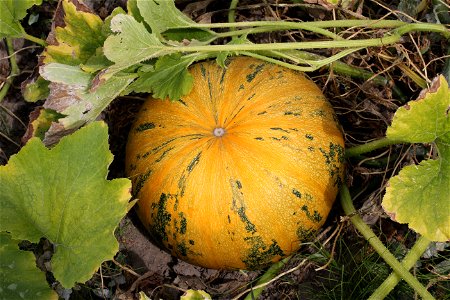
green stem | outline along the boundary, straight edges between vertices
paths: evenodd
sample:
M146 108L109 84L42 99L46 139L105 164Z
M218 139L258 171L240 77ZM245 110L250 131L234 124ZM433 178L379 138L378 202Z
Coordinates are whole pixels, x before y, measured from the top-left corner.
M366 225L355 209L352 202L348 188L344 184L340 191L340 199L342 207L345 213L350 219L353 224L357 229L383 259L386 263L390 265L394 272L402 278L424 299L435 299L418 280L401 264L397 260L387 248L383 244L374 233L368 225Z
M192 53L192 54L185 55L184 58L192 58L191 63L195 63L194 62L206 60L212 58L216 58L216 55L215 55L211 53L206 53L200 54L196 53Z
M38 44L44 47L48 46L47 45L46 41L41 39L28 34L24 32L23 35L24 38L28 40Z
M354 48L361 47L382 46L395 43L399 40L401 36L396 34L384 38L366 39L357 40L325 41L297 42L289 43L274 43L252 44L243 44L235 45L237 44L218 45L196 46L182 46L176 47L156 46L152 49L164 51L189 52L203 52L242 51L257 51L280 50L305 49L315 49L338 48Z
M418 23L412 23L414 24L409 24L399 27L395 30L399 33L397 34L403 35L409 32L417 31L418 32L434 32L441 33L445 38L450 39L450 30L445 26L441 24Z
M5 84L3 86L0 91L0 102L3 100L12 84L14 77L18 75L19 73L19 68L17 64L16 57L13 45L13 39L8 37L4 39L7 47L10 63L10 74L6 80Z
M420 258L421 256L426 250L430 242L426 237L420 236L410 251L405 257L402 262L403 267L408 270L412 268ZM393 272L377 289L371 296L369 299L370 300L384 299L394 288L401 280L400 276Z
M371 79L375 84L379 85L384 86L388 84L388 79L380 75L377 75L369 71L354 67L338 60L337 60L325 66L328 68L332 69L335 73L366 80ZM276 57L290 60L298 64L307 63L313 61L324 61L327 57L312 53L304 51L296 50L289 50L285 51L273 51L267 52L268 56ZM395 97L399 98L402 102L406 102L407 98L399 88L394 84L392 87L393 93Z
M230 52L251 51L270 51L274 53L278 51L290 51L299 49L342 48L355 48L377 46L381 46L395 43L399 41L402 35L412 31L425 31L438 32L444 35L445 37L450 38L450 33L445 26L438 24L417 23L409 24L401 21L389 20L339 20L337 21L321 21L300 23L296 22L274 21L242 22L236 23L204 24L200 27L216 28L223 27L247 27L260 26L260 27L241 30L236 30L223 33L217 33L216 38L240 35L278 30L296 29L309 30L330 38L335 40L330 41L285 43L257 44L214 45L183 47L177 47L177 51L200 52L208 51L215 52L226 51ZM383 28L388 27L396 29L382 38L376 39L350 40L344 40L339 36L327 30L321 31L322 28L335 27L360 27ZM338 73L345 74L353 77L357 77L365 79L372 78L373 74L364 70L360 70L351 67L339 61L334 61L332 68ZM394 85L393 88L394 95L404 102L407 100L400 89ZM388 83L387 79L381 76L375 76L373 80L376 84L383 85ZM291 63L284 66L304 71L311 71L308 68L295 66ZM312 59L307 59L302 62L312 66L315 65L314 61L324 59L322 58ZM303 51L297 51L303 54L308 53ZM314 70L319 67L310 67ZM229 19L231 22L232 18L229 14ZM279 57L286 56L282 53ZM314 56L314 54L309 54L307 55Z
M229 31L228 32L216 33L216 38L222 38L232 36L232 37L237 36L252 34L259 33L263 33L284 30L279 26L266 26L262 27L256 27L245 29ZM342 37L328 30L318 27L312 26L307 23L301 23L294 29L303 30L307 30L330 38L336 40L345 40ZM292 29L293 28L288 28L285 30Z
M231 23L235 23L236 21L236 10L239 0L231 0L231 1L228 14L228 22ZM240 31L232 30L236 28L234 27L230 27L228 32L224 32L226 33L222 36L223 37L226 37L228 33L231 38L232 41L235 41L238 35L239 36L245 34L250 34L244 32L248 30L249 29L243 30L242 34L238 32ZM217 36L217 37L221 37L221 36L221 34L216 32Z
M263 55L253 52L242 51L241 54L243 55L250 56L256 58L276 64L289 68L300 71L305 72L313 71L321 67L332 64L335 61L353 52L360 50L362 48L355 48L357 49L350 48L352 49L347 49L340 52L339 53L327 58L324 57L322 60L303 60L297 63L307 64L311 66L301 66L295 65L288 63ZM269 56L273 56L273 54L277 54L277 56L281 56L287 59L287 56L282 56L280 52L273 51L273 53L268 52Z
M286 264L289 260L292 257L288 257L278 262L273 264L259 279L256 283L255 285L258 286L262 285L268 282L274 278ZM258 299L258 298L264 290L264 287L260 287L252 290L244 299L245 300L249 300Z
M316 21L306 22L311 25L318 28L342 28L357 27L380 28L397 28L409 23L401 21L395 20L335 20L331 21ZM225 23L198 24L181 27L176 28L192 28L193 25L196 28L224 28L235 27L233 28L268 26L279 26L282 30L291 29L302 29L297 27L303 22L277 21L253 21L249 22ZM419 24L426 24L424 23L416 23ZM438 23L433 25L439 25Z
M366 80L371 79L376 85L384 86L388 84L388 79L380 75L375 74L369 71L358 68L347 64L340 61L334 61L330 67L332 70L338 74L342 74L356 78L360 78ZM395 97L399 99L404 104L408 99L399 87L394 83L392 86L392 91Z
M383 86L388 84L388 80L384 77L362 69L357 68L340 61L337 59L359 49L347 49L331 57L326 57L304 51L295 50L281 51L268 51L259 53L242 51L241 54L244 55L249 56L280 65L285 67L304 72L313 71L323 66L333 70L335 73L366 80L371 79L375 84ZM398 87L394 85L392 88L395 96L404 102L405 102L407 98ZM292 64L280 60L274 59L271 57L287 59L296 63ZM299 66L299 64L304 64L315 65L311 67Z
M279 25L280 21L274 22L274 26L261 26L257 28L252 28L240 30L233 30L226 32L220 33L216 33L218 38L222 38L231 36L233 39L237 36L259 33L277 31L282 30ZM296 29L302 30L306 30L317 33L330 38L339 40L343 40L343 38L334 33L319 27L313 25L309 25L309 21L305 23L295 23ZM232 24L236 23L236 8L238 4L239 0L232 0L230 4L228 15L228 22ZM229 25L230 29L234 29L234 26L230 26Z
M305 49L347 48L373 47L389 45L397 42L401 39L402 35L412 31L428 31L439 32L450 36L450 32L446 31L446 28L437 24L410 24L400 27L380 38L369 39L349 40L315 41L284 43L247 44L234 44L220 45L180 46L176 47L160 46L156 46L152 47L152 50L186 52L203 52L242 51L257 51L280 50Z
M442 34L447 38L450 38L450 32L445 25L440 24L422 23L412 23L412 24L401 21L393 20L335 20L333 21L322 21L300 22L278 21L258 21L248 22L226 23L202 24L197 24L184 27L176 27L179 28L223 28L262 27L276 27L280 30L302 29L305 25L317 28L345 28L354 27L377 28L403 28L404 32L402 34L412 31L425 31L438 32Z
M377 149L392 145L394 144L401 143L401 141L393 140L386 137L381 139L370 142L360 145L346 149L346 156L349 157L353 157L376 150Z
M236 14L236 10L239 0L231 0L231 1L228 14L228 21L229 23L233 23L237 22L235 20ZM231 28L234 26L230 26Z

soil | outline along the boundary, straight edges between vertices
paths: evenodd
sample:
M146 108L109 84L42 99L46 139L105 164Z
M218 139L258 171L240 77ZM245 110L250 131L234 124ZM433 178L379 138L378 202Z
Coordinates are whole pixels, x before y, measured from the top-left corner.
M427 63L425 77L430 80L443 70L447 44L432 34L413 34L394 46L361 50L342 59L346 63L383 75L389 79L389 84L382 86L375 85L372 81L366 81L337 74L324 68L307 74L319 85L334 107L344 130L347 147L366 141L383 137L396 109L408 100L416 99L422 89L398 67L399 62L415 70L416 65L423 73L423 65ZM140 224L132 211L121 223L116 234L120 244L120 251L113 262L106 262L91 280L70 291L59 291L61 297L68 299L139 299L139 292L143 292L152 299L177 299L188 289L205 290L215 299L231 299L252 286L265 270L251 272L213 270L194 266L173 257L154 244ZM344 215L337 202L332 213L316 239L307 244L286 265L281 271L287 274L269 285L259 299L334 299L351 295L352 278L342 278L341 274L352 274L351 265L373 255L373 251L357 233ZM374 227L386 244L405 252L413 243L415 235L404 226L390 220L383 212L380 203L387 179L396 172L398 166L417 162L425 158L430 146L418 145L409 147L400 145L375 153L364 161L349 161L347 167L348 185L354 188L361 187L354 201L365 221ZM374 19L397 13L400 6L414 1L377 2L373 1L355 1L362 4L353 10L339 9L331 10L311 0L298 5L296 1L248 1L240 1L237 11L236 21L269 20L330 20L334 18L356 18L364 16ZM0 165L6 164L10 156L20 150L31 112L42 104L25 102L22 96L20 86L35 70L41 49L33 43L17 38L14 43L21 74L15 78L13 86L0 105ZM110 167L109 178L126 177L124 173L124 150L128 132L135 115L146 95L133 95L115 100L101 116L109 125L110 147L115 157ZM229 2L215 0L191 1L177 1L178 7L198 22L226 22ZM39 21L32 26L26 25L28 20L24 20L25 29L30 34L44 38L49 34L51 19L58 1L45 1L42 6L33 8L32 12L41 14ZM279 32L252 36L255 42L267 42L314 39L314 35L301 32L290 33ZM117 5L126 8L126 0L84 1L104 19ZM4 43L0 42L0 79L7 78L10 69ZM434 286L435 296L444 299L450 288L448 284ZM428 8L413 15L417 20L424 21L432 17L432 8ZM392 299L413 296L411 292L398 289ZM444 251L440 260L424 263L423 267L433 267L432 263L440 263L448 252ZM328 49L314 52L328 57L332 52ZM369 262L382 266L383 262L375 258ZM353 299L365 299L361 294L353 294ZM404 94L397 95L394 88L400 89ZM373 274L367 271L369 284ZM425 52L421 55L416 49L421 49Z

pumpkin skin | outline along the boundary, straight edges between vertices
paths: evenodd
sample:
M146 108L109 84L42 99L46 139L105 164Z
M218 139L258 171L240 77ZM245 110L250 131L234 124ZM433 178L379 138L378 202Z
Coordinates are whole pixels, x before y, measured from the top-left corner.
M144 103L131 130L127 146L126 163L127 172L133 183L133 193L138 200L137 207L138 216L150 232L172 254L195 265L218 269L257 269L268 265L298 250L302 241L307 239L323 225L334 201L343 177L344 141L332 107L315 84L298 72L252 58L240 57L228 60L227 68L223 69L213 62L198 63L189 68L195 82L192 91L180 101L173 102L151 99Z

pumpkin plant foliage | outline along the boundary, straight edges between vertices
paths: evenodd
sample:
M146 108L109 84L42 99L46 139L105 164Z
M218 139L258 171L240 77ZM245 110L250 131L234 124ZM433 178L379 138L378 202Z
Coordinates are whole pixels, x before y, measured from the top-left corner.
M409 102L406 106L399 108L394 117L392 124L387 131L387 138L394 141L414 143L432 143L436 158L422 161L419 165L412 165L404 167L398 174L390 179L382 204L384 208L395 221L402 223L408 223L411 228L433 241L445 241L450 240L450 127L450 94L448 84L442 75L435 79L431 88L418 100Z
M158 60L154 66L144 66L137 72L142 74L133 82L127 87L127 90L142 93L152 93L155 98L165 98L167 94L172 99L177 99L189 93L192 88L193 82L192 76L187 69L200 55L196 55L189 57L183 57L179 54L174 54L165 56ZM177 86L179 89L173 89L173 86Z
M188 289L180 298L180 300L211 300L212 298L209 294L202 290L198 290Z
M136 0L137 7L138 7L143 19L150 27L152 33L161 36L161 34L169 29L174 30L182 28L189 28L190 30L195 32L194 28L198 24L192 20L176 8L174 1L160 0L148 1ZM210 39L214 36L213 32L204 28L197 33L203 33L202 36L204 38L209 35Z
M80 3L75 4L68 0L63 0L55 15L55 27L53 31L53 38L49 38L49 43L43 54L43 64L40 68L40 75L49 82L49 95L44 104L45 108L54 110L63 116L51 126L49 132L68 131L76 129L86 123L94 121L110 102L114 99L132 82L136 75L123 73L110 79L106 82L96 77L99 71L106 68L112 64L103 53L103 44L107 36L111 33L110 22L113 16L123 10L117 9L107 18L103 21L96 14L89 12L89 8ZM47 139L51 140L51 134L44 140L48 145Z
M136 92L148 92L153 94L155 98L168 98L178 100L192 89L193 81L187 70L190 65L201 60L218 58L218 62L223 62L223 58L229 55L255 55L268 61L277 62L298 70L305 67L283 62L272 57L285 58L297 64L308 65L307 70L313 70L330 63L366 45L351 46L353 41L335 46L348 48L330 58L319 60L293 55L282 45L294 46L304 50L302 43L271 44L260 45L247 43L246 36L254 31L259 32L269 32L275 30L298 29L298 26L306 26L309 30L328 37L326 48L331 48L333 43L343 39L318 24L301 24L294 22L266 22L246 28L240 26L229 35L225 32L213 31L214 24L199 24L190 19L177 9L173 0L130 0L127 4L128 13L118 7L103 21L81 2L72 0L63 0L55 13L54 28L47 41L49 45L44 52L44 64L40 69L42 76L52 82L49 86L50 93L44 106L66 116L53 123L45 140L46 144L51 144L51 135L73 131L88 122L93 121L110 102L118 96ZM71 84L70 76L81 77L76 71L66 74L63 84L60 80L53 81L60 73L52 63L77 67L89 80L87 85ZM215 45L211 43L226 37L233 37L227 45ZM385 43L392 43L401 36L394 34L388 39L384 39L380 46ZM325 47L318 42L306 48ZM347 23L343 20L343 27L354 26ZM374 45L373 41L367 40L367 46ZM387 27L392 27L392 23L386 23ZM378 20L374 24L384 24ZM247 47L245 51L240 47Z
M0 299L16 300L17 299L58 299L57 294L50 288L45 279L45 273L36 268L35 257L32 252L19 250L18 243L21 241L12 239L10 234L4 232L0 232Z
M341 204L355 226L389 265L395 270L372 295L370 299L384 299L402 278L424 299L434 299L428 290L415 278L408 271L419 259L431 241L448 241L450 237L450 132L450 99L449 86L443 75L434 79L429 89L423 91L417 100L411 101L398 109L386 134L386 138L368 143L348 149L347 153L353 156L369 152L384 146L401 143L431 143L431 157L435 158L421 161L418 165L409 165L400 170L399 174L390 178L381 205L393 220L402 223L408 223L409 227L421 235L404 259L401 265L397 260L382 243L357 213L353 205L348 188L344 186L341 190Z
M144 24L137 21L131 16L123 14L119 14L112 19L111 24L111 30L118 34L107 37L104 46L104 53L109 60L116 64L108 68L107 72L107 76L109 76L143 61L169 53L164 48L160 40L153 34L147 31ZM116 50L121 49L121 51Z
M51 260L53 276L66 288L71 288L75 283L87 281L104 261L112 258L118 250L118 243L114 236L114 230L128 210L131 184L128 179L106 180L109 165L113 157L109 150L107 127L103 122L94 122L69 136L65 137L52 149L46 148L39 138L31 138L18 154L12 156L6 166L0 166L0 185L2 189L0 196L0 231L9 231L13 239L30 241L36 243L44 236L54 244L55 252Z
M2 0L0 3L0 38L9 37L22 37L25 32L20 22L27 14L27 9L31 8L34 5L40 5L42 2L42 0L22 0L18 1L14 0Z
M58 24L54 29L54 38L56 42L50 39L50 43L46 48L44 54L44 63L59 62L75 66L82 64L87 64L89 60L97 54L97 49L102 48L106 35L103 29L104 23L98 15L83 11L73 3L66 0L64 0L55 15L57 19L54 23ZM89 10L83 4L77 4L84 7L82 9ZM64 17L60 17L61 13Z
M106 82L96 77L99 71L106 68L112 64L103 53L103 44L107 36L111 34L110 21L115 14L124 11L120 9L115 9L112 14L103 21L100 17L93 13L83 3L63 0L55 12L54 29L47 40L49 44L43 53L43 64L39 67L40 74L48 83L48 96L43 106L62 115L57 122L53 122L44 139L46 145L52 144L61 136L78 128L87 123L94 121L110 102L118 96L133 80L136 76L132 74L124 73L114 77Z

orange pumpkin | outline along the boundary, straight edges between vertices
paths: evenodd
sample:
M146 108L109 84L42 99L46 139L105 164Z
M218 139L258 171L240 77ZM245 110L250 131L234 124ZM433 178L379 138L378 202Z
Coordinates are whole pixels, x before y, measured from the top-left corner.
M227 68L223 69L213 62L200 62L189 68L194 80L194 87L188 95L175 102L151 99L145 102L130 133L127 149L127 172L133 182L133 193L139 199L137 209L139 217L151 233L174 255L191 263L205 267L223 269L258 269L298 250L302 240L307 239L324 223L338 191L343 175L344 142L334 111L317 86L302 74L273 64L250 58L240 57L228 60Z

